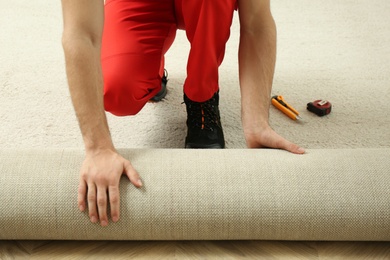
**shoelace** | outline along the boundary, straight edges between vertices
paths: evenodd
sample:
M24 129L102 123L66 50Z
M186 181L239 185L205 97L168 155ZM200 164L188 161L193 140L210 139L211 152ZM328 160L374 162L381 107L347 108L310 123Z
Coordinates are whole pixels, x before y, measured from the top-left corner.
M215 106L213 103L215 102L214 98L203 103L189 102L188 107L188 113L189 123L192 127L199 128L205 130L214 131L215 127L220 127L220 122L217 108Z

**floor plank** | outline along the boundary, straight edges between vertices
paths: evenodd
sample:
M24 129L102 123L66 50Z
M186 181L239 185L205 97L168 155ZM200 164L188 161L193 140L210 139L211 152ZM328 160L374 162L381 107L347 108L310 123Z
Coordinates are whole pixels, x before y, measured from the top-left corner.
M201 259L286 259L290 260L295 259L317 259L321 260L332 259L390 259L390 242L306 242L284 241L0 241L0 259L103 259Z

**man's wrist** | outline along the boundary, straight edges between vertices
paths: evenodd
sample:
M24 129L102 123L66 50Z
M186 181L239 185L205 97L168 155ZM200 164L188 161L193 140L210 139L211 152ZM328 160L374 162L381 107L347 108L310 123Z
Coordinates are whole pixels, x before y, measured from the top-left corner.
M269 128L269 114L268 110L264 111L263 109L258 109L254 110L251 110L247 111L243 110L241 120L242 118L242 124L244 132L245 133L251 133L255 132L262 131L265 129Z
M115 148L111 140L100 140L99 142L85 141L85 151L88 153L94 153L97 151L106 150L110 150L115 151Z

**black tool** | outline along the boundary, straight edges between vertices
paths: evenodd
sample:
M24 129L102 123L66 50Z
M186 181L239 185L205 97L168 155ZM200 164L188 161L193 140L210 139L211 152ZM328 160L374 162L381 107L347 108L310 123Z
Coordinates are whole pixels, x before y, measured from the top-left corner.
M326 100L316 100L316 101L308 103L307 106L307 110L314 113L319 116L323 116L327 115L331 112L332 106L330 102Z

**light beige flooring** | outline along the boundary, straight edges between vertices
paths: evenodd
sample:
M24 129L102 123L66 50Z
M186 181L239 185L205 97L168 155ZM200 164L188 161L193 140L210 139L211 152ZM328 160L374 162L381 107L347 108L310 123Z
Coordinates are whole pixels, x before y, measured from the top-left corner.
M390 242L301 242L279 241L169 241L145 242L123 241L112 242L102 241L0 241L0 259L114 259L390 259Z

